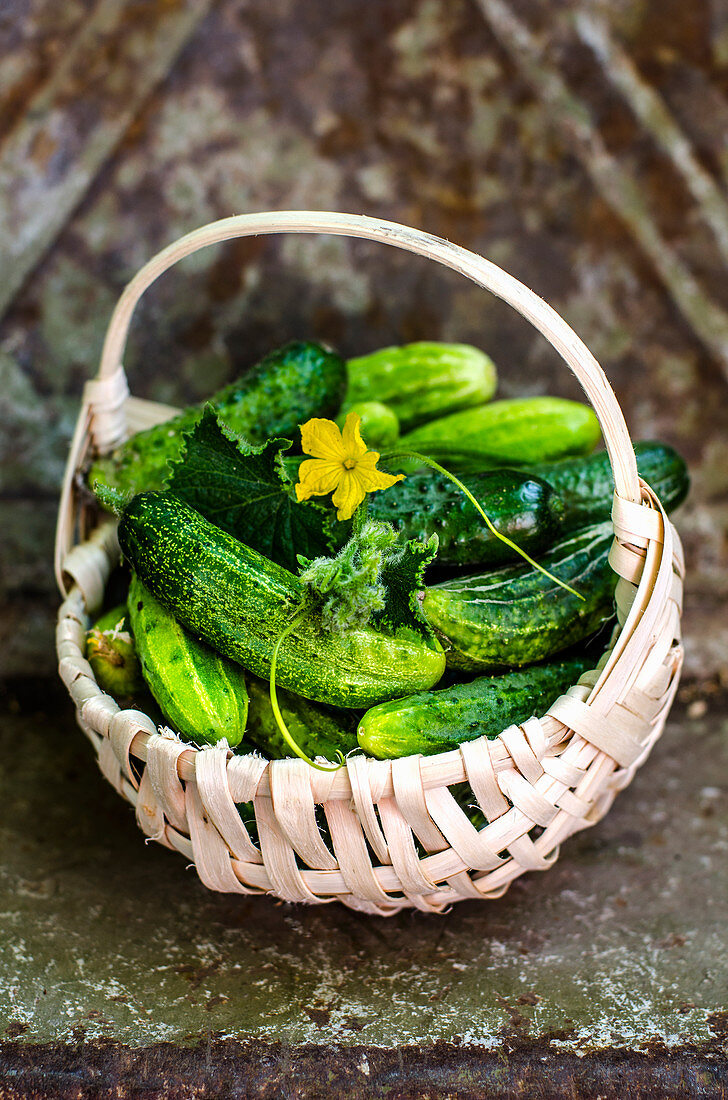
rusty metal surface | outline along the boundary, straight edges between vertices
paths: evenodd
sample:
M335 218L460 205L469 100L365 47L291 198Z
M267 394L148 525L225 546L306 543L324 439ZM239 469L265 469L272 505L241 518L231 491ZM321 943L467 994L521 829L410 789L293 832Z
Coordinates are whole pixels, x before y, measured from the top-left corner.
M5 765L0 787L0 1040L5 1040L6 1075L21 1069L25 1085L40 1080L32 1065L51 1067L65 1088L72 1065L131 1083L134 1072L167 1073L179 1048L179 1072L203 1072L206 1043L217 1066L232 1076L235 1056L275 1083L301 1053L301 1074L310 1073L315 1051L341 1049L337 1072L355 1067L362 1051L372 1052L385 1079L397 1060L381 1051L403 1048L414 1067L430 1062L429 1085L458 1080L463 1090L473 1067L502 1068L514 1093L530 1059L535 1073L544 1057L554 1073L592 1065L594 1093L603 1073L621 1063L637 1084L658 1078L676 1089L682 1073L689 1085L702 1057L706 1084L724 1077L728 1045L728 954L724 948L728 918L728 705L726 698L701 718L678 712L647 765L600 825L572 839L549 874L526 876L500 901L461 904L443 918L407 913L388 920L360 916L337 905L312 908L207 892L177 854L144 842L131 811L97 773L91 750L74 726L61 689L19 684L0 711L0 752ZM44 692L54 692L42 709L37 701ZM682 754L688 745L691 763L687 774Z
M621 1049L579 1056L559 1050L558 1036L536 1043L515 1039L493 1054L446 1043L389 1050L358 1046L305 1045L291 1048L279 1043L221 1041L212 1035L192 1050L162 1043L139 1053L114 1043L82 1043L77 1046L23 1047L0 1043L0 1073L4 1073L2 1100L149 1100L178 1097L223 1100L253 1096L262 1100L322 1100L344 1096L352 1100L439 1100L509 1100L518 1096L542 1100L626 1100L722 1100L728 1092L728 1059L719 1041L686 1048L677 1054L656 1044L644 1054Z

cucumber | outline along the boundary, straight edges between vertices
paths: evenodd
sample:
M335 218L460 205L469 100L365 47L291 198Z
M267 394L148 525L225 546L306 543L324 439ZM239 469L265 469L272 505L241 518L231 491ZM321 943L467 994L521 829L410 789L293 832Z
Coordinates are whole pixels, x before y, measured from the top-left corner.
M297 577L205 520L197 511L167 493L150 492L138 495L123 509L118 532L121 550L146 587L193 633L258 676L268 679L273 648L278 638L303 603L307 590ZM357 708L433 686L442 675L446 659L439 643L426 641L412 630L386 635L367 627L336 635L322 628L319 614L312 609L283 642L278 655L277 684L309 699L337 706Z
M591 407L583 403L547 396L526 398L506 399L462 411L430 422L403 436L400 444L403 450L411 450L425 454L447 465L466 465L472 468L473 463L492 466L531 464L570 455L590 453L600 438L599 423Z
M242 669L193 637L143 585L133 573L128 598L128 609L137 644L143 675L152 695L166 718L179 733L191 740L214 744L224 738L232 748L239 744L245 731L248 708L248 695Z
M298 341L270 353L248 373L214 395L209 401L226 425L254 445L275 437L297 437L298 425L315 416L329 417L338 410L345 390L346 374L344 362L337 354L314 343ZM92 490L97 483L130 494L163 487L169 473L168 464L181 456L184 433L190 431L202 413L203 404L186 409L170 420L134 435L110 455L97 460L88 472L87 481Z
M353 404L345 403L336 421L339 428L343 429L347 415L352 411L357 412L361 419L360 430L363 439L369 448L382 448L391 447L399 437L399 421L397 415L391 407L378 401L364 401Z
M381 759L418 754L428 755L456 748L462 743L484 736L494 738L508 726L521 723L533 715L540 715L593 665L593 658L573 656L531 667L524 671L517 670L494 676L486 676L441 690L428 691L378 705L367 711L361 720L357 733L359 745L366 752Z
M86 634L86 656L100 688L115 698L132 698L144 691L145 685L125 605L118 605L103 615Z
M610 518L614 489L614 481L607 453L600 452L587 457L574 458L529 467L528 473L547 481L563 500L562 530L566 532ZM668 513L676 507L686 498L689 488L689 477L685 460L670 446L656 442L639 442L634 446L639 474L655 492Z
M285 722L296 743L310 757L322 756L331 761L335 761L338 750L345 755L357 746L355 713L348 710L336 710L309 701L291 692L277 689L277 699ZM293 754L283 738L275 720L270 700L269 682L248 676L248 688L250 700L246 738L257 746L270 759L286 758Z
M401 346L386 347L367 355L351 359L347 363L348 383L347 402L352 405L365 401L381 401L393 408L399 418L402 429L407 430L437 416L486 402L493 396L496 388L496 369L491 359L480 350L469 345L434 342L417 342Z
M450 645L447 655L448 666L468 669L517 668L540 661L584 639L612 615L616 577L607 560L613 537L612 524L608 522L582 529L564 538L540 559L540 564L558 578L576 589L584 598L580 600L530 566L511 566L470 577L449 581L426 590L423 609L430 622Z
M369 516L390 523L407 539L423 538L435 531L439 539L437 565L476 565L493 566L518 559L518 554L494 535L471 503L453 483L437 472L411 474L384 493L373 494L369 502ZM501 469L465 477L464 481L498 531L509 538L532 556L552 543L560 527L562 508L559 497L544 481L516 471Z

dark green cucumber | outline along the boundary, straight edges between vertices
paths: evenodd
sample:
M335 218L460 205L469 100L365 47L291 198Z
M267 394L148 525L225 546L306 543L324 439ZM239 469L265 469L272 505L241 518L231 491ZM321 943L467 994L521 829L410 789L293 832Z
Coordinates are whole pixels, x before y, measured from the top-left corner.
M466 496L448 479L433 471L411 474L384 493L371 494L368 513L376 519L389 522L408 539L424 538L436 531L439 539L438 565L460 565L477 564L492 566L519 559L517 553L493 534ZM532 556L552 543L560 526L561 506L558 496L544 481L512 470L495 470L463 478L464 482L481 505L496 529Z
M583 403L547 396L500 400L459 412L425 424L402 437L399 447L427 455L447 466L460 466L461 462L472 470L474 461L489 466L522 465L554 459L569 455L590 453L601 437L597 418L591 407Z
M614 481L607 454L603 451L593 455L530 466L527 472L548 482L563 501L564 508L561 527L564 532L609 519L611 512L614 489ZM689 477L685 460L670 446L656 442L638 442L634 447L639 474L655 492L668 513L685 499L689 489Z
M104 614L87 633L86 644L86 655L99 687L113 697L127 699L140 695L145 686L141 668L125 605L119 605Z
M614 534L609 522L582 529L563 539L539 559L542 567L579 592L584 599L579 599L530 566L513 566L443 583L426 590L423 609L430 622L450 645L447 655L447 665L466 669L517 668L540 661L582 640L598 628L612 613L616 577L607 560Z
M356 718L352 711L338 710L314 703L288 691L277 689L278 703L286 725L299 747L312 759L318 756L334 762L338 751L345 754L357 747ZM271 704L269 683L249 676L248 685L250 700L246 738L254 744L271 760L293 756L276 723Z
M224 738L231 747L239 745L247 725L248 697L243 671L239 665L227 659L191 635L133 574L129 592L128 607L144 678L150 691L166 718L177 732L194 741L214 744Z
M329 417L337 412L344 394L346 383L345 363L337 354L312 342L296 341L270 353L248 373L211 397L210 402L225 424L252 444L264 443L268 438L297 436L298 425L315 416ZM197 405L186 409L170 420L135 435L108 456L98 459L92 466L87 476L89 487L98 484L132 494L146 490L163 488L169 472L167 465L180 457L183 445L183 435L190 431L201 415L203 405Z
M428 691L378 705L367 711L360 722L357 735L359 744L364 751L378 758L394 758L416 754L428 755L456 748L462 743L484 736L494 738L508 726L521 723L534 715L539 716L586 671L593 666L593 658L574 656L495 676L486 676L442 690Z
M146 587L195 635L260 677L269 678L272 652L278 637L302 605L306 591L300 579L205 520L199 513L169 494L153 492L138 495L125 507L118 527L121 550ZM324 629L316 612L307 613L281 645L278 658L277 684L304 697L336 706L359 708L433 686L440 679L446 662L441 647L408 630L390 636L365 627L336 635Z

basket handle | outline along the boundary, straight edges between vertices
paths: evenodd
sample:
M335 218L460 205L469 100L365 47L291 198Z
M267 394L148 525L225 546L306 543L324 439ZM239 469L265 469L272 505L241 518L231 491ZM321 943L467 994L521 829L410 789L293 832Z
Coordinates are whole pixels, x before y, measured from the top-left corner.
M87 384L83 405L69 455L60 508L56 545L56 573L63 592L62 562L71 541L73 482L92 436L97 445L109 449L125 438L126 424L123 404L128 393L122 362L129 327L135 307L144 292L160 275L184 258L209 245L244 236L280 233L324 233L366 239L391 245L435 261L459 273L504 300L534 325L558 352L580 382L598 417L614 477L617 496L640 503L641 495L634 451L622 412L604 372L580 338L551 307L527 287L493 263L456 244L414 228L367 216L334 212L286 211L236 215L208 224L178 239L151 259L128 284L115 307L104 342L97 380Z

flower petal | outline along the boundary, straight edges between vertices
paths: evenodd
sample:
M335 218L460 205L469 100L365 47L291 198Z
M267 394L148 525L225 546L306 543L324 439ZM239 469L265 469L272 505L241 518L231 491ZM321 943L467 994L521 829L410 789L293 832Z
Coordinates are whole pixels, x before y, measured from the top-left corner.
M301 426L302 450L313 457L330 461L342 462L346 455L340 430L333 421L322 418L313 418Z
M403 474L392 475L382 472L374 467L359 463L354 473L362 488L366 492L370 492L389 488L397 482L405 479Z
M314 495L324 495L334 490L339 483L343 469L340 462L331 462L320 459L311 459L303 461L299 468L299 479L295 486L297 500L302 501Z
M341 521L350 519L354 512L365 497L366 491L361 484L356 471L344 470L335 493L332 498L332 502L337 508L337 518Z
M366 445L362 439L360 431L361 419L359 415L355 411L351 411L347 415L342 433L342 444L347 458L352 459L358 462L363 456L367 454L367 449Z

